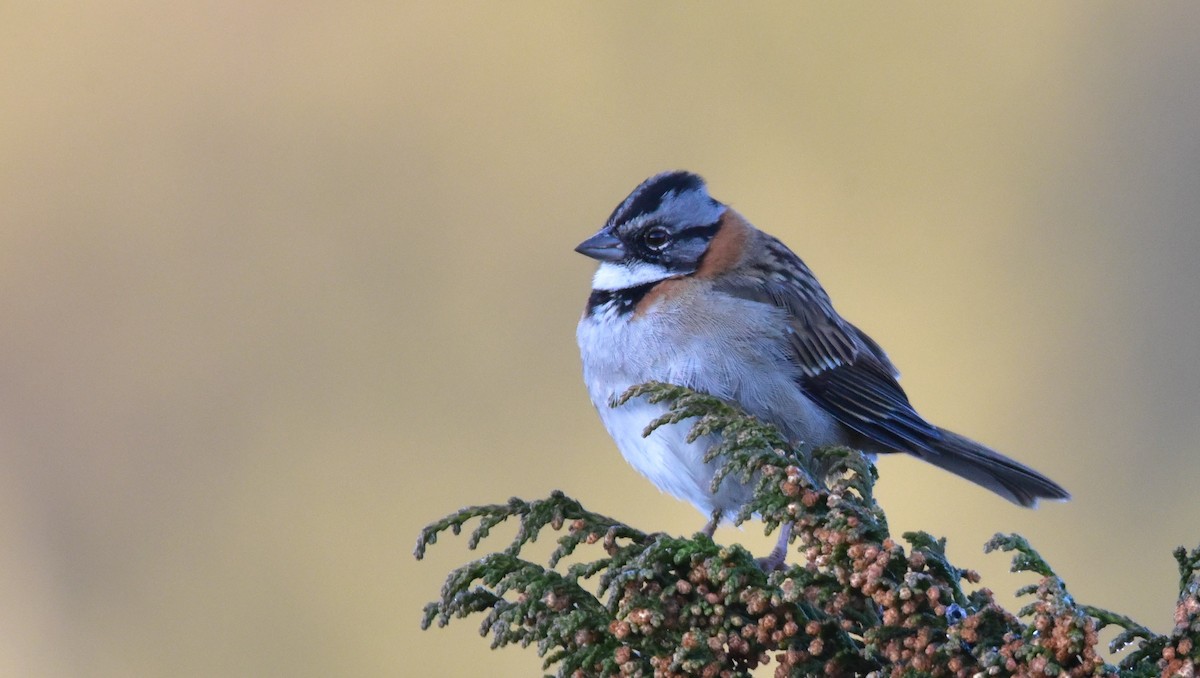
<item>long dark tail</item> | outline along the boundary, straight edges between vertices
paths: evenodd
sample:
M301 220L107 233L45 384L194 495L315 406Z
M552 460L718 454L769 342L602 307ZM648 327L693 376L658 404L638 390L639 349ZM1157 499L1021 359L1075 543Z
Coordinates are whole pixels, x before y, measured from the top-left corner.
M913 453L919 458L988 489L1013 502L1028 507L1036 506L1038 499L1058 500L1062 501L1070 498L1070 494L1058 484L1041 474L982 445L950 431L941 428L942 439L931 443L930 449Z

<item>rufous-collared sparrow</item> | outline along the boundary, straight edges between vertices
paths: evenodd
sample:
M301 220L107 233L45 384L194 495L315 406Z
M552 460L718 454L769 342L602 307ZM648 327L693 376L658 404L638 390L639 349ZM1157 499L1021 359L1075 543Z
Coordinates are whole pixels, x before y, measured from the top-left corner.
M702 461L712 439L687 442L688 422L660 427L647 437L641 435L647 424L667 409L639 398L613 408L613 400L634 385L650 381L668 382L716 396L779 428L790 441L805 448L842 444L870 453L905 452L980 485L1019 505L1034 506L1038 499L1066 500L1070 494L1049 478L982 445L926 421L915 411L897 380L898 372L879 345L836 312L829 297L806 265L779 240L753 227L740 214L710 197L702 177L679 171L659 174L644 181L613 212L603 227L576 250L600 262L577 333L587 389L602 421L627 461L661 490L689 502L712 518L705 531L711 535L721 517L731 518L750 497L752 487L727 477L715 494L710 485L718 464Z

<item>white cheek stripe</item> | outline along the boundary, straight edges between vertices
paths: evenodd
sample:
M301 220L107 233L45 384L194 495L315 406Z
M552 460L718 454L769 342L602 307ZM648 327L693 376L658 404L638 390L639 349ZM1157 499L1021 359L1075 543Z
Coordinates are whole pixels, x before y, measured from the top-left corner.
M596 290L611 291L625 289L666 279L673 276L666 269L659 265L642 262L618 263L602 262L594 275L592 287Z

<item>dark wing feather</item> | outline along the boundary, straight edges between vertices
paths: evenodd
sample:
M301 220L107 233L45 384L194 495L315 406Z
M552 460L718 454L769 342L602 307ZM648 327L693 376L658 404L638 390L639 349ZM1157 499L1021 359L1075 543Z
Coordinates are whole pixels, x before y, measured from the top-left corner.
M861 330L847 321L844 321L846 325L861 342L865 347L887 370L893 379L899 379L900 375L899 371L891 362L889 357L877 343Z
M926 449L930 441L940 438L939 430L924 420L911 406L903 390L891 375L873 356L863 353L854 361L811 377L801 377L800 384L806 394L847 427L889 448L916 452Z
M770 255L754 275L732 277L719 285L720 290L731 295L777 306L787 312L794 361L801 371L798 384L810 398L847 427L887 448L917 452L928 449L930 443L941 438L940 431L921 417L911 406L905 393L896 380L898 373L880 347L864 333L837 315L827 295L801 260L779 242L772 239L767 248Z

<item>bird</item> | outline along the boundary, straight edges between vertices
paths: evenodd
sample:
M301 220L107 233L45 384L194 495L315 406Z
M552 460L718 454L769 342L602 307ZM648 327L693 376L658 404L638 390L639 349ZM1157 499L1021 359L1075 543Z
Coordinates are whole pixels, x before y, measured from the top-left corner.
M710 485L720 462L703 460L714 441L710 435L689 442L687 421L662 426L643 437L645 426L667 411L667 403L651 403L644 395L614 408L613 402L632 386L654 381L678 385L719 398L778 428L791 443L805 449L841 444L869 454L906 453L977 484L1018 505L1032 508L1040 500L1068 500L1069 492L1046 476L981 444L927 421L915 410L898 381L899 372L879 344L839 314L809 267L780 240L758 229L734 209L710 196L705 179L686 171L669 171L647 178L615 208L601 229L579 245L576 251L599 262L577 332L585 385L601 420L627 462L662 491L692 504L710 519L702 531L711 538L721 519L732 520L752 495L752 486L727 477L715 492Z

